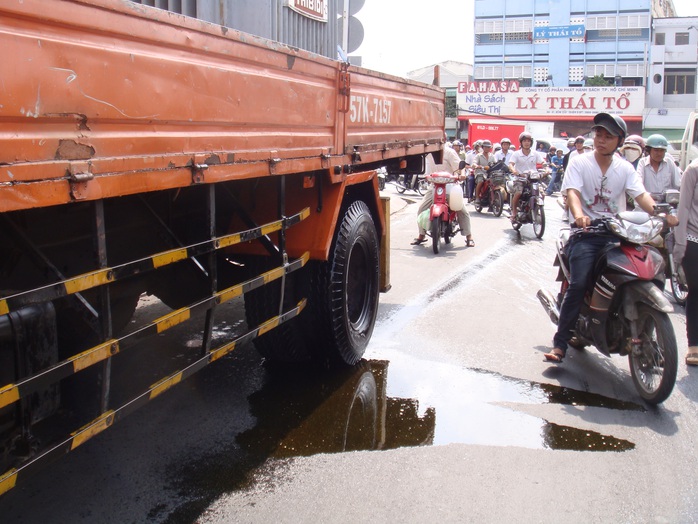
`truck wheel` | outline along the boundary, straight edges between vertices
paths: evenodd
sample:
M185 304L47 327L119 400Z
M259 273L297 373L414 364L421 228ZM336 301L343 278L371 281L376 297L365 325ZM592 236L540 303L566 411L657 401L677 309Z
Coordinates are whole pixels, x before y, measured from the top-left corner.
M311 307L313 314L305 316L305 322L312 322L306 333L314 332L313 343L314 354L328 360L330 364L354 365L361 359L372 333L377 313L379 286L379 238L368 206L363 201L354 201L346 210L338 226L328 261L315 264L311 279Z

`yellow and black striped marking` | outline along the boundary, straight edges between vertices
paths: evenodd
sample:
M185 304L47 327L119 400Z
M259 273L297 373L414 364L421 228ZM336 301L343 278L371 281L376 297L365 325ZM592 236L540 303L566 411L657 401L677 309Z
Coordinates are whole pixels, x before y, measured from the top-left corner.
M70 437L21 465L6 472L0 476L0 495L15 487L18 481L33 473L46 463L72 451L87 441L110 427L115 423L130 414L183 380L189 377L211 363L230 353L241 344L249 341L269 330L270 326L278 326L298 316L307 304L304 298L293 308L276 317L270 319L234 340L214 349L185 368L164 378L139 395L118 408L104 413L89 423L70 434Z
M310 214L310 209L305 207L302 211L292 216L241 232L214 238L206 241L156 254L146 258L107 268L100 269L45 286L11 295L0 299L0 316L28 305L50 301L124 279L139 274L175 263L185 259L203 255L215 250L263 237L273 232L288 228L307 218Z
M119 338L106 341L69 358L37 374L15 384L8 384L0 389L0 408L16 402L21 398L33 393L115 355L150 337L164 332L186 321L197 313L210 308L214 305L222 304L305 266L310 258L307 251L299 258L279 267L274 268L251 279L220 291L209 297L188 307L171 312L136 330Z

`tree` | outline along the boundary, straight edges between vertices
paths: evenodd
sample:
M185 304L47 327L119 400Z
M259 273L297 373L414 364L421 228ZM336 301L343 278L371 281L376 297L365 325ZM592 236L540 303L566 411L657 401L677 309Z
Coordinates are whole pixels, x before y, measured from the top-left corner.
M597 75L595 76L587 79L586 84L584 85L591 86L607 86L612 85L612 83L608 81L606 81L604 77L601 75Z

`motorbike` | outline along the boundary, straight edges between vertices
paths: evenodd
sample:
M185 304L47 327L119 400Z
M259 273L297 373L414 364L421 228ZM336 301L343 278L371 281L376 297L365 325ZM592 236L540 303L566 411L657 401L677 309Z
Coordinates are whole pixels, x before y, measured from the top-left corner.
M428 191L428 183L427 178L423 175L412 175L411 179L407 180L405 174L400 174L397 179L396 186L398 193L402 194L408 190L417 192L421 197Z
M639 211L624 211L616 217L593 221L589 228L571 233L570 228L562 228L556 242L557 252L554 265L559 267L557 279L562 284L556 298L547 290L538 290L537 297L553 322L558 323L562 301L569 286L570 270L566 247L572 234L587 234L591 232L613 235L619 242L609 245L599 256L574 329L574 337L568 342L571 348L581 350L588 345L594 345L603 355L617 354L628 357L633 382L642 399L655 406L668 398L674 386L677 372L677 342L668 313L674 309L663 293L664 279L664 262L660 253L648 243L662 232L664 220Z
M678 305L684 306L687 298L688 290L682 268L674 263L673 250L675 243L674 232L674 228L668 228L663 234L655 239L652 245L657 248L664 258L665 265L666 277L670 282L670 287L674 298ZM657 203L657 207L660 213L671 214L676 214L679 198L679 191L674 189L669 189L660 194L652 193L653 198Z
M480 200L475 205L475 209L479 214L486 206L497 217L501 216L506 198L505 187L509 170L502 160L491 166L483 183L480 190L480 194L475 196Z
M438 254L440 250L440 245L442 238L445 244L449 244L451 240L460 230L457 219L457 212L463 209L464 204L462 188L460 184L458 175L445 172L435 172L426 177L434 186L434 200L429 211L430 228L425 228L432 240L433 253ZM461 160L462 168L466 164Z
M540 180L540 173L536 170L519 175L515 175L511 177L507 183L507 190L512 196L518 185L522 189L522 193L518 201L517 209L512 209L511 212L513 218L512 225L516 231L520 230L523 224L532 224L535 236L540 239L544 235L545 228L544 191Z

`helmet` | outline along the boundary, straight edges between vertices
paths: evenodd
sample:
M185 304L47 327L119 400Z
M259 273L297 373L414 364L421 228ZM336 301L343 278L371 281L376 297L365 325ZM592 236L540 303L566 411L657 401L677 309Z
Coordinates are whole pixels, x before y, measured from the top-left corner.
M583 147L585 148L589 148L593 149L594 145L593 140L594 139L588 138L586 139L585 139Z
M519 136L519 143L521 144L524 139L528 139L532 141L533 141L533 139L532 135L528 132L524 131Z
M575 138L571 137L570 137L567 142L567 147L570 148L574 146L575 142Z
M489 140L484 140L481 142L481 146L484 147L492 147L492 142Z
M653 134L647 138L646 143L646 147L649 148L663 149L666 150L668 149L668 141L663 135L659 134Z
M560 148L558 148L556 149L556 153L558 152L562 153L564 151Z
M501 146L500 143L494 143L493 147L495 151L501 150Z
M504 143L507 143L511 145L511 143L510 139L506 138L502 138L500 142L503 146Z
M455 140L452 145L455 146L462 146L462 142L459 140Z
M594 117L593 124L593 128L599 127L603 128L612 135L620 138L622 144L627 134L627 127L625 122L620 116L607 113L599 113Z
M640 147L640 148L644 150L645 146L645 141L641 136L637 135L629 135L625 140L624 145L636 145Z

